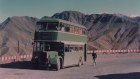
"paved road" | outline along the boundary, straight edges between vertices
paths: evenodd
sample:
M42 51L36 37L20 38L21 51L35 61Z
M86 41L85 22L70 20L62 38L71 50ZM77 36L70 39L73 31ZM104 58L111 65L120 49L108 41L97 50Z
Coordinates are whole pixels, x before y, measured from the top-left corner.
M98 55L97 64L96 66L93 65L91 55L88 55L88 60L83 66L79 67L72 67L63 69L59 71L51 70L52 71L44 70L36 70L32 69L30 62L19 62L2 65L1 64L0 73L0 79L140 79L140 55L133 56L129 55L130 56L118 55Z

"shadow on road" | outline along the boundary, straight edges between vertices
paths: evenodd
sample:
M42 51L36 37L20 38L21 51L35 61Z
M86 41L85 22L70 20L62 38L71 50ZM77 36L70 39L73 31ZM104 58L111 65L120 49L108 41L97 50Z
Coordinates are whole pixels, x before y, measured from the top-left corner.
M100 79L140 79L140 72L133 72L133 73L119 74L111 74L107 75L95 76L96 77Z
M13 62L4 64L0 64L0 68L6 68L19 69L24 69L37 70L43 70L54 71L58 71L54 68L56 67L52 67L49 69L43 68L45 67L39 68L34 68L33 63L32 65L31 61L19 61L17 62ZM74 65L75 66L69 66L62 69L64 69L72 67L78 67Z
M13 62L4 64L0 64L0 67L3 68L7 68L20 69L33 69L32 66L31 62L29 61L20 61L16 62Z

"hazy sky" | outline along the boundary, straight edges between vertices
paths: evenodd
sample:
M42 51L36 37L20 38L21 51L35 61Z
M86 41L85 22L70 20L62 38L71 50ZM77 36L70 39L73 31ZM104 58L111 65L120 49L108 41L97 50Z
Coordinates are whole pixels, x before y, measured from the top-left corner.
M128 15L140 15L140 0L0 0L0 22L4 21L7 17L18 16L31 16L41 18L43 16L51 16L55 13L60 12L67 10L71 10L78 11L82 12L86 14L104 13L118 13Z

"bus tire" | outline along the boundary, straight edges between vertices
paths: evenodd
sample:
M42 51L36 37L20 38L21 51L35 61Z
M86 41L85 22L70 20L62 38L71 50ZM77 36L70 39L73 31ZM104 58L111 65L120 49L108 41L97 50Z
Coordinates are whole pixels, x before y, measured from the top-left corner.
M78 62L78 66L84 65L83 64L83 62L82 57L80 57Z
M61 62L59 58L57 61L56 68L56 70L60 70L61 68Z

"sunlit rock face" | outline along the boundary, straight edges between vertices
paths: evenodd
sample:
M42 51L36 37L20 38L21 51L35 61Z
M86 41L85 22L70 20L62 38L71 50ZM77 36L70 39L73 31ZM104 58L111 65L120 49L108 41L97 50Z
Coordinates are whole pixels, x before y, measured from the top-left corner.
M102 49L139 49L140 47L140 28L140 17L129 17L124 15L118 14L105 14L107 13L101 14L85 14L80 12L74 11L65 11L63 12L54 14L52 17L67 20L76 23L84 25L88 30L88 40L89 48Z
M107 13L101 14L85 14L80 12L74 11L65 11L63 12L54 14L52 17L66 20L83 25L87 28L88 34L87 32L88 38L88 48L91 49L134 49L139 49L140 47L140 17L129 17L124 15L118 14L105 14ZM15 17L10 17L0 24L0 55L12 55L27 54L32 53L32 44L34 36L35 26L36 28L36 22L39 20L36 18L25 16L13 16ZM18 50L18 40L19 42L19 53Z
M32 17L24 16L13 16L15 17L10 17L6 19L2 24L1 22L0 29L0 55L12 55L23 54L32 53L32 47L31 43L33 42L33 38L35 29L35 26L37 19ZM19 43L19 53L18 50L18 41Z

